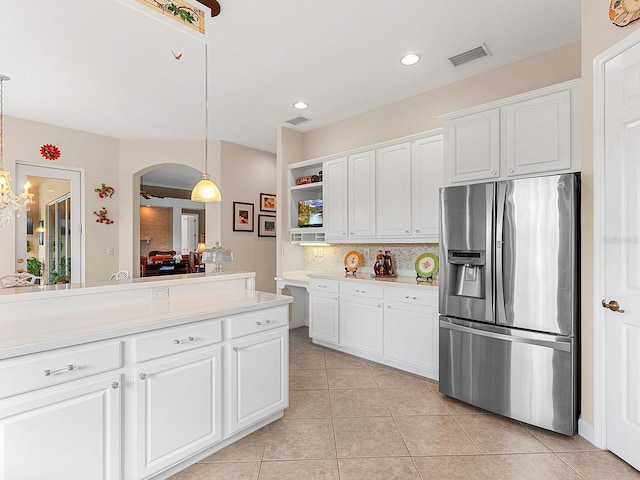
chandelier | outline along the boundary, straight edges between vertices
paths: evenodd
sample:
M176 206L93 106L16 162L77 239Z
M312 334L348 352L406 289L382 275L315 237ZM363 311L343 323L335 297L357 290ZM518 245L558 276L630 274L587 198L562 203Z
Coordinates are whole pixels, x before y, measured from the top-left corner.
M29 192L30 183L27 181L24 186L24 191L19 195L15 195L12 190L10 182L10 173L4 169L4 146L3 117L3 89L4 81L8 81L10 78L4 75L0 74L0 226L4 227L13 219L14 212L18 218L23 208L28 209L33 200L34 195Z

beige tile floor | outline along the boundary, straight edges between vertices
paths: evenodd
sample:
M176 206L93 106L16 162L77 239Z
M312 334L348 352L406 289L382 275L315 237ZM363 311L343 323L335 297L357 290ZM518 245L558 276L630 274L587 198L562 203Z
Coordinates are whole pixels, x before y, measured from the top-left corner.
M496 416L441 395L436 382L311 344L306 327L290 331L290 405L284 417L173 476L171 480L445 480L453 479L495 480L563 480L640 479L640 473L608 452L599 450L579 436L569 438Z

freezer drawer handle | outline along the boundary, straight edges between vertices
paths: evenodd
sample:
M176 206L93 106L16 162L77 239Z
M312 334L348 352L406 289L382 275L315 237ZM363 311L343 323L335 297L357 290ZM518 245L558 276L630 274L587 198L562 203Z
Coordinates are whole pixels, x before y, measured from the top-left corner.
M620 309L620 307L619 303L615 300L613 300L607 303L606 304L604 298L602 301L602 306L603 308L607 308L614 312L621 313L622 313L626 312L622 309Z
M569 352L571 349L571 345L566 342L558 342L508 335L477 329L451 323L443 323L441 320L440 325L441 328L460 331L466 333L512 342L524 343L528 344L537 345L563 351Z

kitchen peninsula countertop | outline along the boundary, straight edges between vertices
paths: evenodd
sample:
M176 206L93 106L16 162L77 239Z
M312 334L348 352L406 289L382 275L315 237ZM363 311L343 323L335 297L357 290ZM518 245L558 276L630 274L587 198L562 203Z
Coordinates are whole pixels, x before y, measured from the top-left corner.
M437 281L425 282L417 283L415 276L401 275L394 277L387 278L383 277L378 278L371 276L374 274L365 272L354 275L345 275L344 272L313 272L295 271L293 272L284 272L282 276L276 278L281 289L280 284L285 285L303 286L308 287L310 278L319 278L340 281L354 281L371 282L387 286L395 286L405 288L415 288L435 290L437 293L438 285Z
M40 287L12 295L0 295L0 359L8 358L77 344L107 339L198 321L229 316L234 314L285 305L292 302L291 297L256 291L253 289L255 273L236 273L219 276L186 276L164 280L147 281L142 279L58 288Z

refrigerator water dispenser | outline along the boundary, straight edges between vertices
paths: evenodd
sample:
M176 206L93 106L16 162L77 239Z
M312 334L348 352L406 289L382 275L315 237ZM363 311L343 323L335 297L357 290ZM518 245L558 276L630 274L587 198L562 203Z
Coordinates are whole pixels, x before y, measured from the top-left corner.
M483 251L448 251L448 267L450 271L448 277L455 284L450 286L450 290L454 296L458 296L478 298L484 298L485 292L484 286L485 268L485 255Z

